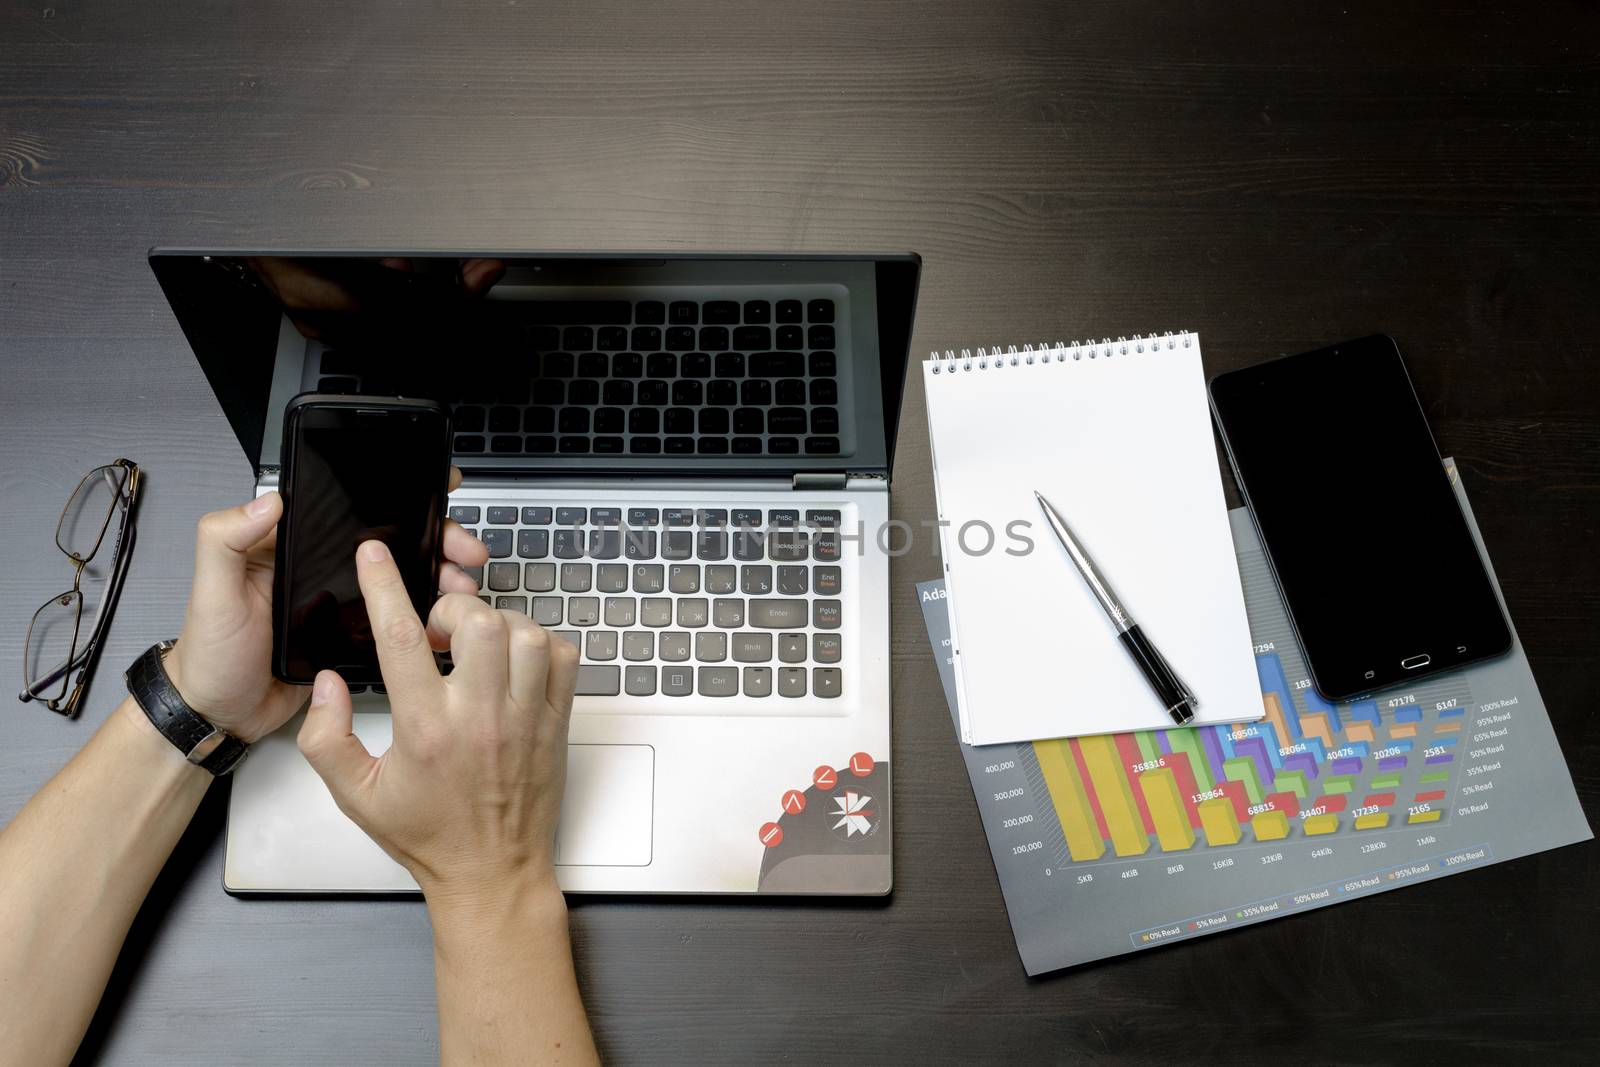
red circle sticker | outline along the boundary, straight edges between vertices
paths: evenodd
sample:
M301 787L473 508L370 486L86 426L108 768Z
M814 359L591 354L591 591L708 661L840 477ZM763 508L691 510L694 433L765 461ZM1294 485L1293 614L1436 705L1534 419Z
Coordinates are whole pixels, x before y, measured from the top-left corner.
M865 752L859 752L852 756L849 764L851 772L858 777L865 777L871 774L875 765L873 758Z
M767 822L760 827L759 837L763 845L768 848L776 847L783 840L783 829L775 822Z
M800 791L792 789L784 792L781 803L784 811L791 814L797 814L802 813L806 805L806 798Z
M837 783L837 773L831 766L823 765L815 769L813 776L813 782L819 788L825 790L832 789Z

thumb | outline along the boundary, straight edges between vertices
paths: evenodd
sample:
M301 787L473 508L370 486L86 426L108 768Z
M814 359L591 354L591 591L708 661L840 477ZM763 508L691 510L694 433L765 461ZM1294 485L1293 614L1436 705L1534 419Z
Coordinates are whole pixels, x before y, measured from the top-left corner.
M199 589L216 588L219 583L239 582L245 572L247 552L274 529L282 510L282 499L275 490L255 498L244 505L205 514L200 521L196 541L195 586Z
M338 806L349 815L377 761L352 732L352 705L348 687L335 671L323 670L316 676L310 705L298 737L298 746L308 762L324 781Z

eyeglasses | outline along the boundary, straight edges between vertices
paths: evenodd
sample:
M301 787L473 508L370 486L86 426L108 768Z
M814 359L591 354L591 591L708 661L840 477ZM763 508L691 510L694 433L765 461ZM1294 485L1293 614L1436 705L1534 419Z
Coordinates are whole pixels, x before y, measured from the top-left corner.
M25 638L23 701L37 700L68 718L76 714L127 571L135 539L133 517L141 479L138 465L121 457L113 463L92 469L80 482L66 504L57 526L55 543L74 568L72 588L50 599L34 613ZM118 521L109 557L100 554L114 517ZM95 607L86 633L83 623L86 600Z

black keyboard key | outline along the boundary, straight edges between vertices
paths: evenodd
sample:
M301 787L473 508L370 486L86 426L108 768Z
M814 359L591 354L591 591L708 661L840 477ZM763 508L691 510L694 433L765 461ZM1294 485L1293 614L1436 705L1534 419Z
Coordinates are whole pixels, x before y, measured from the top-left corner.
M664 414L663 423L664 432L668 434L683 434L692 433L694 428L694 413L691 409L684 407L674 407L666 410Z
M539 352L554 350L560 348L560 333L558 328L554 326L532 326L527 329L527 339L530 347Z
M653 437L630 437L629 450L632 454L650 455L658 454L661 450L660 439Z
M730 336L726 327L714 326L712 327L702 327L699 332L699 345L701 349L712 352L719 352L728 349L730 345Z
M517 454L523 451L522 439L520 435L495 435L490 438L490 451L497 454Z
M837 566L819 566L813 568L814 590L818 595L833 597L839 596L842 586L842 575L841 568Z
M681 455L694 453L694 439L690 437L667 437L664 441L664 453Z
M659 301L642 301L637 304L635 310L635 322L648 325L662 325L665 320L665 305Z
M791 299L777 302L775 309L775 321L780 324L795 323L801 323L803 315L803 310L801 301Z
M594 335L592 328L585 326L567 326L563 332L563 347L570 350L579 350L593 348Z
M838 400L837 382L830 379L812 380L809 387L810 400L811 404L826 405L837 404Z
M629 411L628 418L628 433L633 434L654 434L659 432L659 412L653 408L634 408Z
M556 438L551 435L534 435L525 439L525 450L531 454L548 454L556 452Z
M776 348L782 350L798 350L803 348L805 338L803 329L797 325L787 325L777 327L774 335Z
M769 453L776 455L788 455L797 454L799 450L799 443L797 438L791 437L770 437L767 442L767 449Z
M488 549L490 559L501 559L510 557L512 553L512 530L503 528L484 528L479 535L480 539Z
M839 560L841 551L839 533L830 530L817 533L813 538L812 545L814 559L821 562L834 562Z
M618 326L606 326L599 329L596 334L595 347L603 350L614 351L625 349L628 345L629 332L626 328Z
M696 336L696 331L691 327L682 326L667 328L664 348L673 351L687 351L695 348Z
M807 318L813 323L833 323L835 315L834 304L831 299L811 299L807 305Z
M680 362L680 372L683 377L703 379L710 377L711 369L711 357L706 352L691 352L683 355Z
M767 541L768 552L771 559L778 562L798 562L806 559L808 551L807 534L793 530L779 530L768 533Z
M588 454L591 449L591 442L587 437L571 436L559 437L558 444L558 453L563 454Z
M703 307L703 321L708 324L727 325L737 325L740 320L739 305L733 301L709 301Z
M588 408L578 407L568 407L561 410L558 423L559 432L563 434L578 434L590 432L590 416Z
M810 373L812 377L821 377L830 378L835 376L837 372L837 366L835 353L831 351L815 351L810 354L809 361Z
M573 376L575 368L575 358L571 352L547 352L542 358L541 365L543 378L569 378Z
M593 452L600 454L620 454L623 450L623 438L619 436L599 436L593 439Z
M518 520L518 509L510 506L492 506L487 509L487 522L496 525L515 525Z
M602 401L608 405L627 406L633 404L634 394L634 389L632 381L617 379L611 379L602 384Z
M731 443L733 453L739 455L756 455L762 452L762 443L760 439L755 437L734 437Z
M519 557L526 559L540 559L546 557L549 553L549 531L544 529L524 529L517 532L517 553Z
M738 401L738 392L737 385L734 381L725 379L715 379L707 383L705 395L706 403L714 406L733 407Z
M715 508L695 509L695 520L698 525L709 527L719 527L727 525L729 515L727 509Z
M605 353L599 352L588 352L578 356L577 375L583 378L605 378L609 376L609 359Z
M479 506L453 506L448 509L448 517L463 525L475 524L480 521L481 512Z
M621 407L604 407L596 410L593 417L593 432L600 434L617 434L624 431L625 413Z
M733 432L740 434L760 434L764 432L764 416L761 409L750 407L735 409L733 423Z
M806 413L803 408L793 407L774 407L768 413L768 430L774 434L800 434L806 431Z
M694 536L692 531L680 529L669 529L664 534L661 544L661 554L663 559L680 561L689 559L693 552Z
M752 300L745 302L743 310L745 323L763 325L771 322L771 307L768 301L762 300Z
M566 527L559 526L552 531L554 555L558 558L565 559L576 559L581 558L583 553L581 531Z
M830 407L818 407L811 410L811 433L818 435L834 435L839 433L839 417L837 409Z
M485 412L482 407L461 405L454 408L452 412L452 422L455 430L459 432L475 433L484 431L485 425Z
M616 354L612 361L612 374L619 378L640 378L643 370L643 356L637 352L625 352Z
M803 405L806 401L806 386L804 381L799 379L782 379L777 382L774 390L775 402L780 405Z
M802 376L805 372L805 358L798 353L788 352L759 352L749 356L749 372L752 377L761 378L789 378Z
M692 509L673 508L664 510L663 515L665 523L668 527L685 527L693 525L695 516Z
M489 409L488 428L491 433L513 433L519 431L521 422L519 409L501 404Z
M724 455L728 453L728 443L725 437L700 437L697 442L697 449L700 454L709 455Z
M714 357L715 373L718 378L743 378L745 373L745 357L742 353L732 352L723 352Z
M772 347L771 342L771 329L766 326L757 326L748 325L734 328L732 342L734 348L747 351L768 349Z
M624 530L624 547L627 558L631 560L650 560L656 557L657 533L654 529L631 528ZM656 509L644 509L652 512Z
M718 561L726 559L728 555L728 538L726 532L722 530L701 530L698 535L697 542L697 557L702 560Z
M741 403L750 406L766 406L772 404L772 385L770 381L762 378L753 378L744 381L741 385L740 391Z
M763 525L763 515L761 509L732 509L729 516L729 521L735 526L757 527Z
M699 433L704 434L711 434L720 435L729 433L729 414L727 408L706 407L699 412Z
M533 399L536 404L549 405L559 405L565 401L565 383L559 380L548 378L544 378L536 381L533 386Z
M574 526L587 524L588 518L587 508L580 507L558 507L555 511L554 520L557 525L566 526Z
M812 349L833 349L835 345L835 335L834 328L830 325L811 325L807 332L808 347Z
M619 527L613 525L589 531L588 554L593 559L617 559L622 553L622 533Z
M841 443L837 437L828 436L826 437L807 437L805 450L808 454L823 455L835 455L839 453Z
M631 320L632 308L628 301L530 301L519 305L518 309L528 322L539 324L563 324L576 322L612 325L627 325Z
M631 336L632 348L639 350L655 350L661 347L662 334L659 327L635 327L632 331Z
M627 524L636 527L646 527L658 525L660 521L660 513L658 508L634 507L627 510Z
M674 325L693 325L699 321L699 309L698 304L692 301L673 301L668 308L668 322Z
M680 379L672 382L672 403L680 405L690 405L699 406L703 401L703 387L698 380ZM669 427L668 432L673 432Z
M770 527L794 529L798 526L800 519L800 512L796 509L771 509L768 514L768 524Z
M621 524L621 510L617 508L592 508L590 512L589 519L590 523L597 526L615 526Z
M523 430L528 433L545 434L553 432L555 423L555 414L554 409L547 407L531 407L525 410L523 420Z
M567 391L567 403L574 405L596 405L599 401L599 382L591 379L580 379L569 383Z
M553 514L552 509L547 506L530 506L521 509L521 522L526 525L547 525L552 522Z
M667 403L669 395L668 382L660 380L644 380L639 383L637 390L637 402L642 405L653 406L663 406Z
M734 530L732 537L732 554L734 559L747 562L764 560L765 554L765 536L761 531L745 528Z
M646 376L651 379L665 379L677 377L678 356L669 352L656 352L649 355L646 359Z

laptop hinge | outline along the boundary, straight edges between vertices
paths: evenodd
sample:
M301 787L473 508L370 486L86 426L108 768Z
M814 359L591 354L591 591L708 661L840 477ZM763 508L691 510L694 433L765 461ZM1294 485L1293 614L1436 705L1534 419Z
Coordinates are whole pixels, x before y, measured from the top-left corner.
M280 468L276 466L265 466L260 468L256 485L261 488L274 489L279 487L280 481Z
M845 472L798 472L793 475L792 490L843 490L846 486L849 477Z

